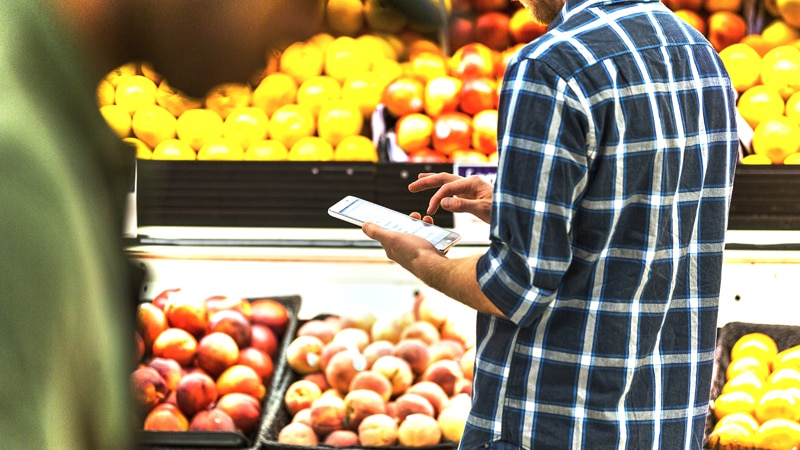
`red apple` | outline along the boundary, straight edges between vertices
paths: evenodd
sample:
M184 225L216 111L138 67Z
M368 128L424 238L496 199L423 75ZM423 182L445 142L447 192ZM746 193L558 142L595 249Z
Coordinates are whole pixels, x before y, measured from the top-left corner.
M251 345L252 333L252 326L250 322L241 311L230 309L223 309L209 314L208 328L207 333L220 332L227 334L233 338L239 348L244 348Z
M468 115L473 116L485 110L493 109L497 103L497 98L498 94L497 83L493 77L473 77L464 81L461 90L459 101L459 109Z
M265 325L253 324L251 327L251 346L263 351L269 355L273 360L278 356L279 344L278 338L272 330Z
M478 42L471 42L457 49L454 53L450 60L450 73L454 76L463 79L482 76L491 76L495 74L495 52L487 46Z
M143 424L144 431L187 431L189 428L189 421L176 405L169 403L160 403L151 410L146 417Z
M708 17L707 26L708 40L718 52L732 44L739 42L747 33L747 24L744 18L740 14L730 11L721 10L714 12Z
M193 364L197 348L197 341L194 336L184 329L178 328L169 328L161 333L153 342L152 353L154 357L170 358L176 360L184 367L189 366Z
M447 155L456 150L462 150L471 148L472 132L472 119L469 115L459 112L445 113L434 119L434 126L432 138L433 149L438 150Z
M195 364L214 378L223 372L223 371L237 362L239 355L239 349L233 338L228 334L221 332L213 332L202 337L198 343L197 351L195 357Z
M195 371L186 374L177 385L176 391L176 402L181 411L188 417L192 417L197 413L210 407L217 399L218 392L214 381L210 376L199 371Z
M143 413L147 413L158 404L162 402L167 396L167 386L165 381L161 375L154 369L150 367L140 367L133 371L130 377L130 382L131 390L135 406Z
M424 108L424 83L420 80L414 77L406 75L402 75L389 83L385 88L382 94L381 101L389 113L397 118L409 114L422 112Z
M268 385L271 382L274 371L274 363L271 357L263 351L254 347L248 347L239 351L237 363L248 366L255 370L261 378L264 385Z
M247 394L252 396L259 400L263 399L266 393L266 387L263 382L260 375L252 368L242 364L234 364L223 371L216 380L216 386L219 396L235 392Z
M442 152L428 148L422 148L424 149L417 150L409 154L408 162L417 163L444 163L448 162L448 157Z
M289 321L288 311L282 303L276 300L267 298L265 299L259 299L251 301L252 322L268 326L276 336L283 336Z
M168 392L174 391L183 375L183 367L175 360L170 358L154 357L146 365L156 370L162 377L165 381Z
M218 296L212 296L205 299L206 306L209 317L211 317L216 312L224 310L232 310L240 312L249 322L252 318L252 311L250 303L247 299L236 297L224 296L220 295Z
M489 11L478 16L476 20L475 31L476 41L496 51L502 51L511 45L511 35L509 29L510 18L505 12L493 11Z
M220 397L216 403L214 408L224 411L233 421L238 429L245 434L249 434L256 430L261 418L261 405L257 398L241 393L230 393Z
M171 327L183 329L198 338L205 334L208 324L207 309L204 299L189 295L181 295L174 298L167 304L165 312L168 321Z
M220 409L210 409L198 411L191 420L189 427L190 430L203 431L209 431L232 432L236 431L236 425L233 419L224 411Z

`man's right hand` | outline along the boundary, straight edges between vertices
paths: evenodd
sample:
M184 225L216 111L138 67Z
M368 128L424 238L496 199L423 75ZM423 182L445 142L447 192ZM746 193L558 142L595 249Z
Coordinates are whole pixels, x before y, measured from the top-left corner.
M472 214L486 223L490 222L491 205L493 194L493 186L477 176L473 176L465 178L457 175L441 172L443 173L419 173L418 179L409 184L409 191L416 193L430 189L438 189L431 197L426 214L433 215L441 207L444 211L455 212L466 212Z

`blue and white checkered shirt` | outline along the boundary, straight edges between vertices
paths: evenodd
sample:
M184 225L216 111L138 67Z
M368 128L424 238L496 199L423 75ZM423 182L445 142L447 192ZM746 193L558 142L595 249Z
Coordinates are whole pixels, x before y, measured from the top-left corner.
M478 346L473 405L461 448L590 449L701 449L713 364L724 238L738 147L735 118L735 94L717 53L699 33L657 1L569 0L546 34L524 48L508 65L501 95L499 127L500 158L491 219L491 246L478 262L478 280L484 292L509 320L478 314Z

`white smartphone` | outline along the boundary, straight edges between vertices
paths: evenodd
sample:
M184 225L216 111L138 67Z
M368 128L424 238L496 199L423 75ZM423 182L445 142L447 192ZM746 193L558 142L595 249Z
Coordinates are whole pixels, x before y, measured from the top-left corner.
M444 254L462 237L453 231L413 218L408 215L354 196L347 196L328 209L328 213L334 217L359 226L366 222L375 223L386 229L413 234L424 238L433 244L438 251Z

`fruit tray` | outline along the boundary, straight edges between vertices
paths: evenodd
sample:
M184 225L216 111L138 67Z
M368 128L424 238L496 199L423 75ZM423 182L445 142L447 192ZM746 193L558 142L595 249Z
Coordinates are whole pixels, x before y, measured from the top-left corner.
M273 376L262 404L261 422L256 430L250 437L238 432L202 432L198 431L170 432L138 431L136 436L139 449L147 450L172 450L176 449L199 450L231 449L244 450L253 450L263 448L263 443L271 436L269 406L273 402L272 398L278 395L282 398L285 390L284 381L287 377L288 367L285 361L286 350L295 335L298 325L298 315L302 301L300 296L276 296L272 297L257 297L276 300L286 307L288 318L286 329L279 342L278 354L274 361L274 369ZM252 302L258 298L248 298Z
M744 335L755 332L763 333L771 337L777 345L779 352L793 346L800 344L800 326L760 324L741 322L730 322L718 330L717 344L715 352L715 359L711 389L710 398L715 399L719 396L726 380L725 374L730 362L730 351L736 341ZM710 409L707 416L705 432L706 440L703 448L717 450L719 449L708 444L707 439L716 424L717 420ZM742 447L732 450L762 450L756 448L748 447Z

